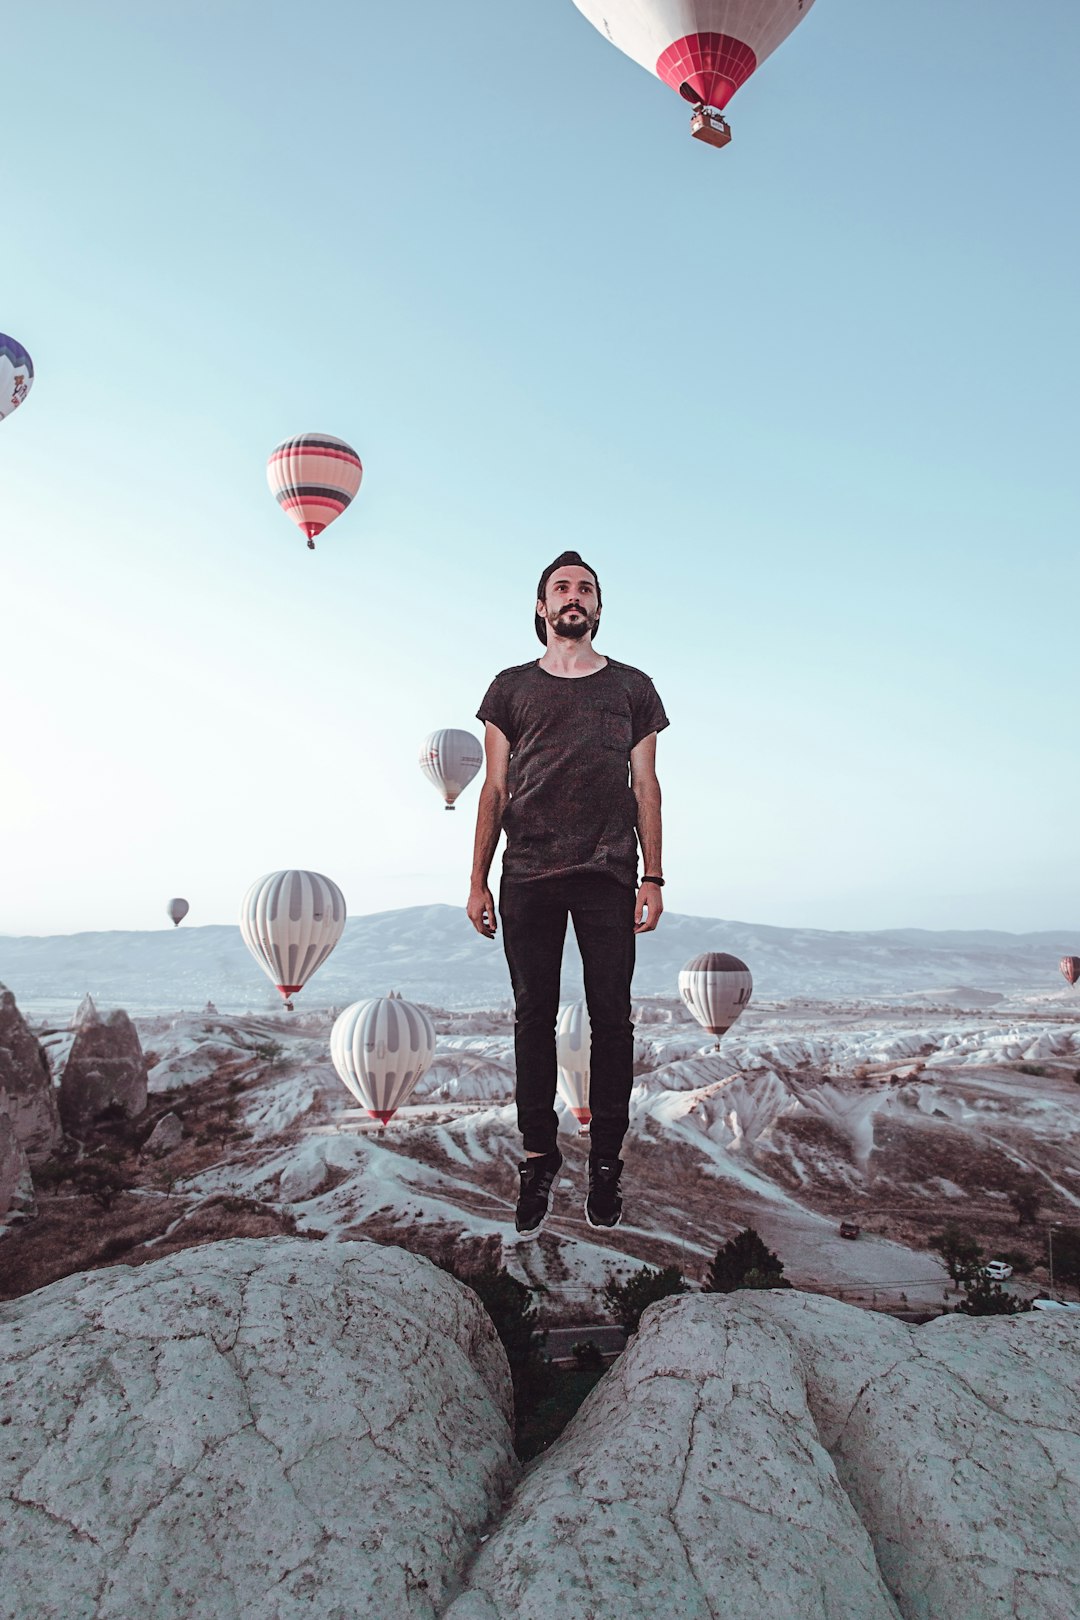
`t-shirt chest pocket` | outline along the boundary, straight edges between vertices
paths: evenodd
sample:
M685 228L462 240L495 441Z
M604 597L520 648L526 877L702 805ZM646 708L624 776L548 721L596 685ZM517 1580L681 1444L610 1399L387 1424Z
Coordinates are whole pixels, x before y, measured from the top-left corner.
M598 719L601 744L606 748L619 753L624 757L628 757L631 745L632 729L632 718L628 709L605 708L599 711Z

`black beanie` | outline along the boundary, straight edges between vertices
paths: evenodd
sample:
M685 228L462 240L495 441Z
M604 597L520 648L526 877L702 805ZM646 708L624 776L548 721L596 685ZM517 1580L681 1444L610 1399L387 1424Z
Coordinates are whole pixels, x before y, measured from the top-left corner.
M550 577L558 568L572 564L588 569L593 575L596 584L597 604L599 609L602 605L602 595L599 581L594 569L575 551L566 551L554 560L542 573L537 589L536 598L541 601L545 599L546 585ZM534 614L534 624L538 638L546 648L547 643L546 630L546 621L538 614Z

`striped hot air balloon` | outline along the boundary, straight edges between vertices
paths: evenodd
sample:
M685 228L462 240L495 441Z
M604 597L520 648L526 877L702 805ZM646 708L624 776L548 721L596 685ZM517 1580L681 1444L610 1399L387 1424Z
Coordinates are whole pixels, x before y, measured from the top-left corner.
M573 0L578 9L617 48L674 89L698 109L690 127L695 136L717 146L725 145L731 136L723 116L708 117L707 109L723 110L738 90L808 14L815 0Z
M25 401L33 383L34 369L30 355L20 342L0 332L0 421L13 412Z
M456 799L475 776L483 761L483 746L472 733L463 730L443 729L431 733L422 746L419 757L420 768L444 798L446 810L454 811Z
M557 1086L560 1094L585 1133L591 1120L589 1097L591 1054L591 1027L586 1000L578 1000L561 1008L556 1027L556 1053L558 1069Z
M239 923L245 944L291 1008L291 999L326 960L341 936L346 921L346 907L342 893L335 883L321 874L299 869L289 869L271 873L252 884L242 902Z
M719 1037L726 1033L739 1018L750 1000L752 992L752 978L747 965L735 956L725 953L708 952L692 958L679 973L678 985L680 996L696 1020L709 1032Z
M392 992L388 996L356 1002L339 1015L331 1031L331 1057L340 1079L370 1115L385 1126L409 1097L429 1067L435 1054L436 1034L432 1020L424 1010Z
M1080 956L1069 955L1063 957L1060 962L1060 970L1070 986L1075 986L1080 979Z
M359 455L348 443L327 433L306 433L286 440L273 451L267 465L268 483L280 506L306 535L309 549L314 549L314 538L348 507L360 488L363 471Z

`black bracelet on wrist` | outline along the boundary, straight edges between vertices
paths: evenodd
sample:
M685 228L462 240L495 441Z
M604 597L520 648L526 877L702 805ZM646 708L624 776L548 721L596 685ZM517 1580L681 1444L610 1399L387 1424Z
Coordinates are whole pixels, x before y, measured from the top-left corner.
M662 888L665 880L662 877L654 875L647 875L641 878L641 885L648 883L654 884Z

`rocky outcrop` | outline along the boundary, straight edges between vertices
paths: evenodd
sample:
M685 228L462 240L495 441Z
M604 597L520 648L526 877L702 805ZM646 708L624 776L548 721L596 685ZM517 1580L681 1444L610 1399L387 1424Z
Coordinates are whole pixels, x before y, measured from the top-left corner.
M44 1161L59 1143L62 1134L55 1091L49 1067L42 1048L29 1029L10 991L0 985L0 1088L7 1093L9 1111L15 1134L31 1164Z
M143 1145L143 1152L155 1156L163 1156L175 1150L184 1138L184 1128L181 1120L177 1114L170 1111L161 1117Z
M0 1538L6 1550L0 1614L18 1620L55 1613L118 1620L137 1614L289 1620L313 1614L377 1620L867 1620L1074 1620L1080 1608L1075 1526L1080 1522L1080 1324L1068 1313L976 1320L952 1316L916 1329L823 1297L784 1291L670 1299L646 1312L640 1331L562 1435L505 1499L513 1480L507 1364L473 1295L417 1257L373 1245L279 1238L218 1243L151 1264L75 1277L0 1308L0 1399L7 1417L0 1454Z
M446 1620L580 1620L617 1615L754 1620L773 1615L808 1620L869 1620L900 1614L908 1620L1074 1620L1080 1606L1075 1527L1080 1520L1080 1334L1075 1323L1036 1317L973 1320L951 1316L917 1330L821 1297L777 1292L689 1298L652 1307L631 1346L550 1452L521 1485L508 1513L483 1549Z
M224 1616L280 1620L316 1615L395 1620L438 1615L457 1572L513 1478L510 1383L502 1350L478 1301L430 1264L396 1249L282 1238L231 1242L193 1250L137 1269L119 1268L68 1279L0 1309L4 1428L0 1459L0 1532L5 1550L0 1614L15 1617L55 1614L122 1620L141 1614L217 1620Z
M116 1010L105 1019L87 1017L80 1025L62 1072L59 1097L60 1115L65 1131L77 1136L109 1110L119 1109L130 1118L141 1114L147 1106L147 1065L137 1032L126 1011Z
M5 1092L0 1089L0 1219L33 1215L36 1211L34 1192L28 1160L16 1133Z

